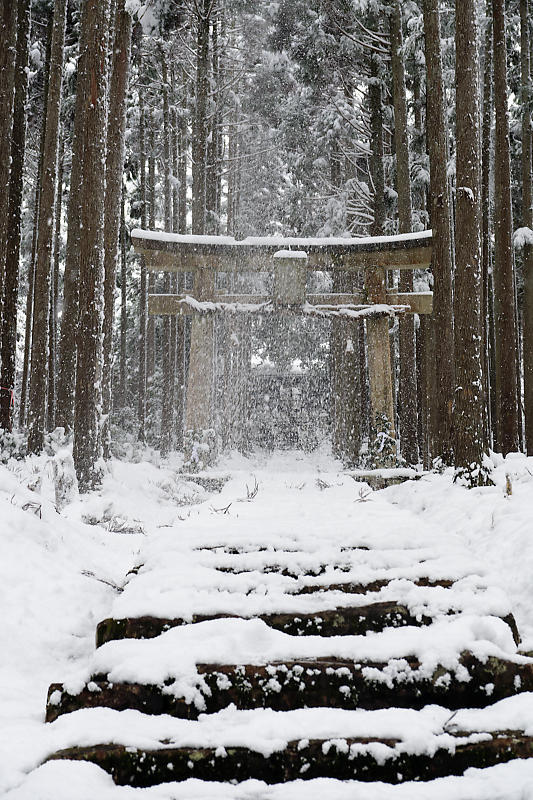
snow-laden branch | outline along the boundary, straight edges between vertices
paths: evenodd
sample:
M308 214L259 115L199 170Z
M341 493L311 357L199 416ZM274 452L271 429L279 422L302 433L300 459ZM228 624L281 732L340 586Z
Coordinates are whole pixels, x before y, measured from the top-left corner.
M513 236L513 241L514 245L517 250L523 249L526 245L533 246L533 231L528 227L523 227L516 230Z

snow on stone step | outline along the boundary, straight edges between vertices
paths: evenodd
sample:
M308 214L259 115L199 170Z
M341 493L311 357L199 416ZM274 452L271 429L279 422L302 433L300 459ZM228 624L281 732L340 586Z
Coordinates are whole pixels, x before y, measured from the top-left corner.
M364 634L371 631L381 631L385 629L410 625L431 624L431 619L421 614L413 616L406 607L394 602L382 602L357 606L344 606L307 613L286 612L254 615L271 628L296 636L308 635L333 636ZM171 628L225 618L251 618L247 615L244 617L233 614L216 613L204 615L193 615L191 619L179 618L166 619L147 616L138 618L106 619L97 625L96 643L97 647L109 641L126 638L142 639L153 638Z
M518 655L511 630L501 618L466 616L444 618L425 628L405 627L363 636L292 636L269 628L263 621L225 618L172 628L152 639L128 639L109 641L96 651L87 669L50 688L47 713L48 720L83 706L105 705L115 708L137 707L150 713L168 713L191 718L203 711L215 712L232 703L239 708L269 707L291 709L304 705L349 708L372 708L395 704L416 707L435 702L460 705L484 705L493 700L533 687L533 659Z
M180 782L175 781L143 789L115 785L111 776L91 762L59 760L47 762L29 775L22 788L9 793L7 800L26 800L37 797L46 800L70 800L74 797L103 800L303 800L381 800L471 800L530 800L533 777L533 759L515 759L509 762L481 769L471 767L464 775L456 776L452 775L427 781L408 781L401 784L389 784L382 782L343 781L332 778L301 779L281 784L268 785L263 780L250 780L239 783L203 781L193 778Z
M418 658L426 670L432 670L439 664L452 669L463 651L470 651L479 658L494 656L513 660L517 663L527 663L527 659L517 655L512 631L504 621L495 616L463 615L440 618L428 627L406 627L360 636L343 636L333 637L309 636L297 637L269 628L262 620L224 618L173 628L152 639L111 641L96 650L85 669L73 675L67 684L80 686L94 674L109 674L112 680L137 680L158 685L171 676L193 675L197 663L226 664L266 664L278 661L331 657L355 661L384 661L412 656Z
M113 745L99 745L92 748L76 748L58 752L53 758L89 761L109 772L116 784L142 788L195 778L204 781L225 781L229 783L259 780L272 784L288 781L328 778L398 784L404 781L423 781L451 775L459 775L472 766L489 767L519 758L526 759L533 755L533 737L524 737L512 731L493 736L481 734L469 736L446 736L441 747L437 746L433 753L415 754L397 751L398 744L393 740L344 739L340 741L310 740L291 742L281 751L265 756L245 748L167 748L153 751L139 750Z
M445 704L453 708L485 706L489 703L533 688L533 667L531 663L520 664L494 657L481 661L468 653L463 653L452 671L438 665L430 675L416 659L398 659L387 662L364 662L360 664L338 659L273 663L266 665L224 665L198 664L195 681L170 678L162 684L110 680L108 676L96 675L75 694L60 684L52 684L49 690L46 719L51 722L61 715L84 708L108 707L118 710L135 709L148 714L167 714L185 719L196 719L202 713L215 713L231 705L243 711L262 707L285 711L306 707L348 709L376 709L388 707L421 708L428 704Z
M359 594L380 590L393 581L409 581L401 587L408 591L413 583L432 584L447 584L467 578L471 581L476 580L487 601L486 610L503 616L510 612L509 603L500 590L484 588L482 577L472 579L467 571L450 570L448 564L427 561L410 567L387 569L354 568L349 573L331 570L320 576L289 577L276 573L253 571L235 575L199 566L189 561L186 569L184 559L179 570L170 565L152 570L144 566L126 585L123 592L115 599L111 615L116 618L148 615L166 617L191 615L195 613L215 613L220 610L229 613L241 613L244 608L255 608L254 614L283 611L289 595L301 595L333 590ZM395 599L402 603L403 598L390 595L375 600ZM306 606L310 612L312 600L308 598ZM472 589L477 594L479 589Z
M533 678L533 660L517 654L516 629L506 597L491 586L486 570L460 539L420 520L339 476L320 476L320 493L307 491L299 475L288 476L284 490L278 476L262 475L252 503L230 480L213 502L188 511L173 528L154 529L144 543L137 568L130 575L99 632L100 646L85 667L50 688L47 717L54 731L73 731L53 747L58 758L90 760L108 769L117 782L142 786L189 779L238 781L252 779L273 782L324 777L393 782L459 773L469 766L486 766L533 755L532 734L507 710L492 729L486 716L469 727L461 707L485 707L501 699L525 698L529 710ZM396 606L403 626L370 632L361 622L371 608L385 622ZM324 635L323 623L340 626L340 635Z
M382 536L381 546L352 547L339 543L317 546L317 542L309 538L306 552L296 547L286 550L261 545L247 550L217 544L212 548L191 547L180 537L164 535L156 549L143 551L143 562L129 579L113 606L113 617L118 619L145 616L192 619L193 615L224 613L250 616L274 613L311 613L318 609L332 607L325 593L332 589L354 595L347 605L362 605L368 602L395 602L408 608L413 615L432 617L449 611L486 613L504 617L510 613L509 603L501 591L487 586L487 581L471 563L471 557L463 552L459 559L450 544L444 549L441 538L424 547L386 547ZM412 597L414 585L423 583L451 587L454 596L426 592L426 599ZM363 600L356 599L356 595L383 591L382 595ZM302 595L311 595L315 592L321 597L303 599Z
M487 766L514 758L530 757L533 753L533 694L524 694L519 698L507 699L479 711L466 710L453 713L445 707L429 706L417 712L411 709L388 709L380 711L345 711L330 709L305 709L287 712L264 710L244 712L229 708L217 714L203 715L197 722L177 720L167 716L150 717L135 711L118 712L107 709L83 710L64 716L51 725L48 745L56 758L91 760L110 772L118 783L141 786L196 777L206 780L257 779L272 783L300 778L333 777L344 779L379 780L395 783L414 779L427 779L446 774L460 774L470 765Z
M280 571L284 569L296 574L323 574L328 567L348 571L357 565L365 565L373 569L399 567L420 562L434 556L435 552L433 547L419 548L374 548L364 547L342 548L337 547L322 548L314 552L307 552L300 550L269 550L256 552L224 553L196 549L195 554L199 564L217 569L237 572L254 570L263 571L270 569Z
M114 609L129 610L129 615L116 618L115 630L123 630L122 636L144 637L134 632L136 618L153 620L145 629L152 629L151 637L165 628L200 617L226 615L248 617L274 615L293 615L300 618L337 610L361 609L361 616L373 619L375 606L383 605L383 614L391 617L387 605L403 609L404 620L426 620L450 613L465 613L509 617L510 604L502 590L484 585L482 581L466 578L452 583L425 585L406 579L381 580L368 584L332 584L333 590L321 584L315 592L291 593L284 591L253 592L249 593L192 589L189 585L179 587L172 595L172 604L168 598L158 597L159 602L151 602L153 596L144 598L145 614L139 614L139 604L126 598ZM104 633L97 635L97 642L101 643L109 638L121 638L111 634L112 623L106 621L99 627ZM132 621L128 626L121 625L121 620ZM368 630L377 630L381 627L369 625ZM346 633L358 633L363 631L352 629ZM168 614L161 614L165 603Z

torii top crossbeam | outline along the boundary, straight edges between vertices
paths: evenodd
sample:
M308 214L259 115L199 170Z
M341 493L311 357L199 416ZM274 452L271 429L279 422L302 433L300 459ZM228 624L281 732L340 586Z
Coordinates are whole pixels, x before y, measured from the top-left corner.
M240 241L228 236L188 235L134 229L131 234L135 252L144 254L148 270L193 271L198 268L208 268L219 271L259 271L271 269L272 257L276 251L293 249L307 252L307 265L310 270L325 269L363 270L379 267L390 269L412 269L429 267L431 261L432 247L432 232L428 231L391 236L353 238L335 237L321 238L273 237L249 237Z

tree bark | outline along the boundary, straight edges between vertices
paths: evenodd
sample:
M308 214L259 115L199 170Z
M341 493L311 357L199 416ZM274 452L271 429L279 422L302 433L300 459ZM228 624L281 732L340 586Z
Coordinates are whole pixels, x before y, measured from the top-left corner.
M482 227L482 293L481 314L482 336L483 380L485 401L487 405L487 412L485 422L485 442L491 448L496 437L497 414L493 405L495 397L491 366L491 344L494 334L490 327L493 322L493 294L491 290L492 256L492 207L491 184L492 134L493 108L493 71L492 20L488 16L485 40L483 74L483 109L482 132L482 208L484 209Z
M187 119L182 111L178 118L178 181L179 185L178 196L179 209L178 224L178 232L184 235L187 231L187 162L188 140L188 130ZM188 100L187 93L187 80L185 72L182 72L183 88L183 107L186 109Z
M26 424L31 362L31 350L33 323L33 315L35 288L35 269L38 239L40 194L41 190L41 181L46 129L46 113L50 68L51 45L53 16L51 13L48 18L46 56L44 70L43 100L38 167L36 176L34 194L31 260L28 270L28 290L26 300L26 312L25 335L23 370L21 389L21 402L19 412L19 424L22 426Z
M186 445L186 462L191 470L201 469L211 462L215 455L215 444L213 433L214 349L214 321L212 316L195 314L191 321L191 330L186 408L185 413ZM195 109L193 120L192 137L192 234L204 234L206 222L206 167L207 145L207 105L209 89L209 43L210 19L214 4L211 0L201 0L196 4L197 32ZM194 278L194 295L199 299L207 299L213 294L215 277L214 272L206 269L196 271Z
M28 91L28 61L30 26L30 0L19 0L17 15L17 44L14 85L13 123L11 141L11 163L9 185L9 196L2 312L1 368L0 381L0 427L11 431L13 424L15 379L16 375L17 307L19 283L19 266L21 235L21 223L23 179L26 133L26 106Z
M48 378L48 355L49 339L48 334L51 261L53 241L53 227L58 148L59 121L61 105L61 91L66 13L66 0L58 0L54 6L50 56L50 63L40 195L37 251L35 267L35 285L29 399L29 424L28 447L31 452L39 453L43 448L46 419L46 397Z
M166 456L171 450L173 445L174 387L174 368L175 364L172 334L172 325L170 316L165 315L162 321L162 378L163 382L160 448L162 456ZM171 232L173 227L171 176L172 172L171 155L171 136L168 68L166 54L161 50L162 87L163 105L163 157L164 179L164 208L165 230ZM164 282L164 291L168 294L171 290L171 275L166 272Z
M391 55L394 108L394 132L396 156L396 187L398 198L399 232L407 233L412 231L412 204L410 178L410 164L403 42L402 19L400 0L394 0L390 19L391 29ZM415 341L415 315L406 315L399 322L399 350L400 370L397 408L400 425L400 452L407 464L417 464L419 457L417 434L417 381ZM400 292L413 292L413 270L401 270L400 275L399 288Z
M17 46L17 3L13 0L0 0L0 142L7 143L11 141L15 84L15 66ZM10 166L10 160L5 151L0 159L0 303L3 295L3 288L8 229Z
M455 240L456 263L454 304L456 384L453 423L456 476L464 479L469 486L484 484L487 479L482 465L483 449L483 409L481 358L481 186L479 67L479 33L475 0L456 0L456 68L455 73L456 95L456 135L457 145L456 190L457 198Z
M200 0L197 4L197 39L195 111L193 120L192 143L192 221L193 233L205 233L206 213L206 171L207 149L207 104L209 88L209 45L210 15L213 5L212 0Z
M522 116L522 225L533 231L533 185L532 142L532 114L531 109L532 99L531 74L530 7L530 0L521 0L520 5L521 33L521 94ZM523 255L524 292L523 313L523 352L525 431L526 451L528 455L533 455L533 245L525 244Z
M152 112L149 118L150 122L149 129L148 183L148 206L149 226L151 230L155 230L156 220L155 195L156 175L155 148L155 124ZM154 374L155 366L155 316L149 316L147 323L147 375L148 383ZM150 272L148 278L148 294L152 294L155 290L155 276L154 272Z
M120 308L120 342L119 365L119 386L118 390L119 402L116 404L125 407L128 399L127 392L127 327L127 246L128 248L125 215L125 189L123 188L121 194L120 225L119 245L120 263L120 295L121 299Z
M80 311L77 340L77 358L73 454L80 491L86 491L98 485L101 479L100 461L102 454L100 434L102 403L102 347L104 260L105 171L107 120L107 34L109 22L108 3L101 0L86 0L82 21L87 45L87 94L85 98L85 114L83 140L83 177L80 195L80 221L84 234L80 243L80 278L79 297Z
M370 429L370 456L373 466L387 466L396 459L395 432L389 326L389 317L368 319L366 326L368 349L368 364L371 418ZM370 173L373 186L373 211L374 215L372 234L377 236L383 233L386 221L383 122L382 95L382 84L378 59L372 54L370 65L371 80L368 89L370 112L371 142L372 155L370 161ZM386 281L385 269L373 269L365 271L365 286L370 303L385 303Z
M49 356L48 379L47 416L47 429L52 432L55 428L56 396L57 337L57 324L59 309L59 268L61 235L61 223L63 188L64 142L61 137L58 161L58 173L56 191L54 240L53 251L53 264L51 280L49 318Z
M220 60L219 43L219 21L214 18L211 28L211 66L212 100L213 110L210 121L209 138L207 146L206 193L206 232L217 235L220 231L220 222L218 212L220 189L220 182L221 166L219 162L220 117L219 108L220 101L219 94L219 65Z
M430 469L430 461L428 443L428 424L429 420L428 407L430 400L430 387L429 362L431 327L432 320L424 315L420 315L418 329L416 334L417 382L418 405L419 413L418 419L420 451L420 460L424 469Z
M494 164L495 192L494 201L495 205L494 222L495 244L494 256L496 367L496 403L498 422L498 446L504 455L518 450L518 402L516 364L517 337L512 239L512 216L509 121L508 116L508 100L505 5L503 0L492 0L493 18L495 125L495 153Z
M69 193L67 238L65 254L63 289L63 303L60 338L56 408L56 424L68 431L72 430L74 422L74 403L77 353L76 346L79 309L80 209L80 202L84 153L83 149L88 75L87 68L87 43L85 39L85 32L82 26L79 43L72 145L72 158Z
M426 66L427 70L426 111L427 142L430 166L430 218L433 231L433 245L432 268L434 280L434 329L436 378L438 375L438 390L434 392L435 404L429 409L430 439L430 455L441 457L445 463L452 463L452 410L454 391L454 340L453 317L451 213L447 172L448 148L442 63L439 0L423 0Z
M31 343L33 316L34 288L35 260L36 256L38 212L40 183L40 170L38 168L35 183L34 195L32 244L30 260L28 266L27 281L26 310L23 366L20 396L19 419L19 426L23 427L26 423L27 397L28 389Z
M112 403L112 376L113 330L117 266L121 228L122 179L124 166L126 122L126 101L130 62L132 25L131 14L126 10L124 0L119 0L116 9L111 78L109 86L109 108L107 124L107 144L105 182L104 268L104 302L102 396L104 420L102 439L105 459L110 457L110 434L109 419ZM124 404L124 397L120 396L120 403Z
M141 255L140 264L139 318L139 335L138 339L139 351L138 378L138 407L139 427L138 438L143 444L146 440L146 365L147 327L147 274L145 257ZM141 228L146 230L147 222L147 198L146 175L146 116L143 92L140 96L139 136L139 162L141 205Z
M176 445L178 449L183 449L184 415L186 378L187 342L186 329L187 321L181 318L177 322L176 371ZM188 150L188 123L184 111L179 116L177 121L178 129L178 168L177 172L178 180L178 233L187 234L187 172ZM182 70L182 89L183 95L181 105L186 109L188 104L187 79L184 69ZM180 290L184 288L185 274L178 276Z

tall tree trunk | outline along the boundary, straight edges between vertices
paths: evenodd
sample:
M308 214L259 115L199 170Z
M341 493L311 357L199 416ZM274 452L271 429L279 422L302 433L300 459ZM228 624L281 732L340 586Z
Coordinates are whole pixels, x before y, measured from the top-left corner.
M179 114L178 123L178 181L179 185L178 194L179 211L178 228L179 233L184 234L187 232L187 162L188 140L188 130L187 119L183 112ZM188 100L187 93L187 82L185 74L183 70L182 74L183 86L183 107L186 108Z
M492 204L490 180L491 175L493 106L493 71L492 20L487 16L487 28L485 38L483 74L483 110L482 133L482 208L484 209L482 227L482 299L481 310L483 377L484 393L487 409L485 429L485 440L488 447L493 446L493 424L497 425L497 414L493 405L495 392L492 378L490 347L494 332L490 329L493 319L493 296L490 290L491 286L490 276L492 272Z
M385 466L396 460L394 413L393 401L391 359L389 337L389 317L366 320L371 415L370 432L370 456L376 466ZM379 61L372 54L370 64L371 79L368 90L370 113L371 143L372 155L370 161L370 172L373 189L373 218L372 235L383 235L386 219L384 157L384 133L382 99L382 84ZM365 270L365 285L370 303L385 303L386 276L384 269Z
M430 216L433 233L433 245L432 268L434 279L434 345L436 374L438 378L438 391L434 393L435 404L429 411L431 431L430 438L430 455L441 457L445 463L452 463L452 409L454 393L454 353L451 212L447 172L448 148L442 63L439 0L423 0L426 65L427 69L426 112L427 142L430 166Z
M58 173L56 190L55 223L53 253L53 263L50 294L49 323L49 350L47 416L47 428L50 432L55 429L56 395L57 337L57 324L59 308L59 269L61 233L61 223L63 188L64 142L61 137L58 161Z
M38 215L38 211L40 184L40 169L38 169L35 182L34 199L32 244L30 260L28 265L27 282L26 310L23 367L21 385L19 415L19 426L23 427L26 423L27 397L28 390L32 328L33 318L34 286L35 264L37 240Z
M148 206L149 226L151 230L155 230L156 220L155 193L156 177L155 146L155 124L152 112L149 119L149 146L148 169ZM155 316L149 316L147 323L147 375L148 381L153 377L155 368ZM148 277L148 294L154 293L155 289L155 273L151 271Z
M28 62L31 0L19 0L17 16L18 23L15 74L15 90L13 112L13 124L11 142L11 160L5 266L3 292L1 352L0 397L0 427L11 431L13 423L14 394L16 371L17 307L19 281L19 266L21 235L21 221L23 178L26 132L26 104L28 92Z
M486 483L486 476L482 465L483 447L483 409L481 358L481 203L480 103L479 90L479 33L475 0L456 0L456 68L455 72L456 94L456 133L457 147L456 188L457 198L455 240L456 264L454 297L456 386L453 422L456 475L462 478L471 486Z
M532 116L531 107L533 95L531 84L532 77L531 68L530 15L530 0L520 0L521 36L521 67L522 143L522 225L533 232L533 196L532 131ZM525 430L526 449L527 455L533 455L533 244L526 244L523 254L524 294L523 321L523 351Z
M176 445L178 449L183 449L184 408L185 404L186 370L186 362L188 355L186 347L187 337L187 321L182 318L177 319L176 376L177 380L176 393L177 398L176 409ZM188 125L186 116L182 112L178 119L178 233L187 234L187 183ZM187 108L188 100L186 73L182 71L183 98L182 103L183 109ZM178 289L183 290L184 286L185 274L180 274Z
M510 136L509 131L505 9L504 0L492 0L493 12L494 69L494 90L496 119L495 132L495 212L494 216L495 244L494 258L496 347L496 401L499 437L498 445L504 455L518 450L518 404L516 367L515 363L517 342L512 234L511 174L510 165Z
M100 461L102 454L100 435L102 395L102 345L104 262L105 171L97 165L105 165L107 122L107 35L109 22L108 3L104 0L86 0L82 19L87 47L88 94L85 99L86 106L83 141L83 179L80 194L80 221L84 234L80 243L80 281L79 296L80 312L77 342L78 357L76 375L73 456L80 490L85 491L97 485L101 479Z
M127 309L127 240L125 214L125 190L123 187L121 195L120 222L119 248L120 260L120 295L121 299L120 308L120 341L119 364L119 388L118 393L120 406L125 407L127 403Z
M428 408L430 403L431 381L432 377L431 370L432 319L426 315L421 315L419 319L419 327L417 333L417 375L419 423L420 459L424 469L430 469L431 463L429 448L429 433L428 428L430 418Z
M338 319L331 321L330 334L331 416L333 420L332 444L334 453L347 465L353 466L359 458L361 445L359 346L359 322ZM330 181L335 191L341 192L346 179L345 170L350 168L342 154L337 137L332 137L329 156L330 168ZM356 289L357 274L336 269L332 274L332 288L335 293L350 293ZM349 103L349 88L345 94Z
M179 199L178 176L179 169L178 128L176 105L177 99L176 89L175 70L171 67L171 96L170 119L170 146L172 181L172 232L179 232ZM183 317L173 314L170 319L170 352L173 407L172 412L172 427L171 438L176 444L176 436L179 432L179 426L181 398L177 377L179 369L178 360L178 340L182 339L183 329ZM173 273L170 277L170 292L176 295L180 288L180 280L183 276L178 273Z
M48 19L47 32L46 55L44 69L43 104L41 117L39 157L35 182L33 212L33 224L31 258L28 270L28 290L26 298L26 314L24 352L23 370L21 388L21 399L19 413L19 423L21 427L26 424L31 362L31 354L33 323L33 316L35 288L35 268L37 253L39 222L39 211L46 130L46 114L49 83L53 16L51 13Z
M132 22L131 14L125 9L125 0L118 0L114 24L114 37L111 79L109 91L109 108L107 124L107 143L105 181L104 267L104 303L102 393L104 424L102 432L102 440L105 458L109 458L110 438L109 415L111 414L113 331L117 262L119 255L119 246L121 223L122 180L124 164L126 121L126 99L129 73L131 46ZM119 401L123 404L125 397L121 396Z
M11 141L15 84L15 66L17 46L17 2L13 0L0 0L0 141L4 145ZM3 287L7 240L10 169L10 160L5 150L0 159L0 304L3 293Z
M430 409L435 406L436 400L435 372L431 361L432 349L433 317L428 315L420 315L416 336L417 390L418 420L418 432L420 460L425 470L430 468L430 438L429 433ZM421 162L425 162L427 154L427 141L425 125L425 98L422 94L422 68L415 54L412 67L413 73L413 99L412 103L415 128L412 143L413 148ZM421 219L425 220L428 210L428 187L422 183L413 194L414 206L419 209ZM426 228L431 226L429 222L424 222Z
M220 222L217 211L218 205L220 174L221 168L218 160L219 148L219 122L219 63L220 57L218 37L219 33L219 25L218 20L214 19L211 28L211 65L212 103L214 107L210 117L209 137L207 147L206 194L206 232L217 235L220 231Z
M84 154L83 148L86 107L85 103L88 92L87 45L84 28L81 27L79 43L72 145L72 157L67 218L67 240L66 244L63 287L63 302L60 337L56 408L56 425L68 431L72 430L74 422L74 398L75 392L77 351L76 347L79 309L79 264L81 236L80 215L80 202Z
M144 443L146 439L146 359L147 337L147 274L145 257L141 255L140 264L139 318L139 334L138 338L139 352L138 379L138 406L139 428L138 437L140 442ZM147 222L147 197L146 174L146 116L143 92L140 97L139 138L139 161L141 204L141 228L146 230Z
M172 232L178 232L179 228L179 188L178 184L179 164L178 133L178 122L176 108L176 94L174 73L172 70L172 78L171 82L172 88L172 104L170 110L171 148L170 146L171 158L172 190Z
M172 335L172 326L170 316L164 315L162 322L162 376L163 382L160 450L162 455L168 455L173 445L174 380L174 368L175 362ZM164 177L164 208L165 230L171 232L173 227L172 208L171 161L171 137L168 68L166 54L161 50L162 85L163 105L163 155ZM171 293L171 275L166 272L164 282L164 293Z
M184 320L182 316L175 315L171 316L171 335L173 396L174 400L173 419L174 425L173 436L177 449L181 449L183 436L183 357L184 335ZM172 69L171 76L172 95L171 120L171 155L173 180L172 189L172 227L174 232L180 232L181 205L187 201L182 198L180 182L181 134L180 127L181 121L178 117L176 106L178 99L176 87L175 73ZM176 273L171 276L171 292L176 293L182 291L183 273Z
M372 153L370 160L370 173L373 186L373 217L372 234L377 236L384 234L386 219L385 189L384 152L384 131L382 101L382 87L378 61L374 55L371 59L371 80L368 90L370 113L370 125L371 131Z
M48 349L49 345L48 328L48 317L49 307L55 190L57 173L58 139L61 102L61 91L66 13L66 0L58 0L54 6L50 56L50 64L40 196L37 252L35 268L35 284L31 362L29 398L29 423L28 447L31 452L39 452L43 449L46 420L46 395L48 379Z
M404 59L403 54L403 41L402 18L400 0L394 0L390 21L391 25L391 51L394 109L394 130L396 157L396 186L398 198L399 233L407 233L412 231L412 205L410 179L410 165ZM407 464L418 464L417 417L417 385L415 341L415 322L414 315L407 315L399 321L399 350L400 368L398 402L398 415L400 423L400 451ZM399 291L404 292L413 292L413 271L403 269L400 273Z
M202 468L213 460L215 453L215 442L213 437L214 341L214 321L212 316L194 315L191 321L191 331L186 412L186 463L193 471ZM209 87L209 41L210 19L214 4L211 0L199 0L197 4L197 41L195 106L192 135L192 234L204 234L206 222L206 165L207 143L207 106ZM210 299L214 290L215 273L210 269L196 270L194 278L194 295L200 300Z
M232 116L228 131L228 176L227 197L226 220L226 227L227 235L235 236L237 225L238 189L239 181L238 175L239 165L239 136L238 129L237 108L236 106Z
M211 0L200 0L197 4L197 39L195 112L193 120L192 143L192 223L193 233L200 234L205 233L206 211L206 170L207 148L207 104L209 88L209 48L210 14L213 5Z

